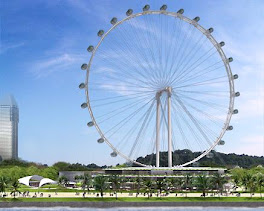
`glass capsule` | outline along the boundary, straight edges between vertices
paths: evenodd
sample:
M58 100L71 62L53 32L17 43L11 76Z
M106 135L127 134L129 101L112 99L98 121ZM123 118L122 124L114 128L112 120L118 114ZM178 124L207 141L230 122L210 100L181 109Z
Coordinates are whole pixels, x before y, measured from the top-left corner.
M104 30L99 30L97 34L99 37L102 37L104 33Z
M81 106L81 108L84 108L82 109L87 108L88 104L87 106L87 103L82 103Z
M83 83L81 83L79 86L80 89L83 89L87 86Z
M117 18L115 17L113 18L112 19L110 22L113 26L114 25L117 23Z
M235 94L235 98L236 97L240 96L240 92L236 92Z
M210 33L211 33L215 30L213 28L209 28L208 31Z
M87 49L88 52L92 52L94 50L94 46L90 45Z
M182 14L184 13L184 9L180 9L177 13Z
M233 112L233 114L238 114L238 109L234 109Z
M132 15L133 11L132 9L128 9L128 11L126 13L127 17L128 16Z
M92 121L91 121L87 123L87 126L90 127L94 126L94 122Z
M117 155L117 153L116 152L112 152L110 155L112 156L110 157L116 157Z
M151 8L150 7L149 5L145 5L143 9L143 11L147 11Z
M224 43L223 41L219 43L222 48L225 44L225 41Z
M234 76L233 74L233 79L238 79L239 76L236 74Z
M161 5L163 6L159 9L162 11L165 11L167 9L167 5Z
M88 66L85 62L84 64L81 65L81 69L84 70L86 70Z
M105 139L101 138L96 141L99 143L103 143L105 141L103 140Z
M199 18L198 16L193 19L196 23L197 22L200 20L200 16Z

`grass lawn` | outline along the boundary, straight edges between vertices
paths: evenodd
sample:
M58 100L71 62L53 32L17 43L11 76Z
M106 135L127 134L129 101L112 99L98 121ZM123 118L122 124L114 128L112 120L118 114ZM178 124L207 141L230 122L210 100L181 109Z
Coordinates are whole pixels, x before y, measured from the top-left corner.
M16 199L6 198L0 198L0 202L264 202L264 198L254 197L253 198L247 197L226 197L216 198L218 197L213 198L191 197L167 197L161 198L153 197L149 199L140 197L139 198L133 197L121 197L116 200L115 198L109 198L105 197L107 198L20 198Z

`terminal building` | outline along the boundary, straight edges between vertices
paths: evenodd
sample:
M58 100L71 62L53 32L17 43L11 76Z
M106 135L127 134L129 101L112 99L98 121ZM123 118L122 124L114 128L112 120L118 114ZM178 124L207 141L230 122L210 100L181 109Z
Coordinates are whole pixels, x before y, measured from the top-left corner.
M9 95L11 96L7 96L4 98L0 99L0 161L3 160L14 159L18 159L18 131L19 113L19 109L17 104L13 96Z

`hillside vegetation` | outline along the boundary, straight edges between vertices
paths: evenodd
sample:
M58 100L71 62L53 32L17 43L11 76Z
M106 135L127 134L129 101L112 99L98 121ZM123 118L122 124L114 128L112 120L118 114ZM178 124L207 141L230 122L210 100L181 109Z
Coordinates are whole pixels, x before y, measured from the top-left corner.
M232 167L238 166L244 168L249 168L254 167L260 165L264 165L264 158L262 155L261 157L257 156L251 156L243 154L242 155L238 155L234 153L227 154L214 151L212 151L214 157L210 158L205 157L198 161L200 162L193 165L199 166L218 167L234 168ZM173 152L173 165L176 165L185 163L193 159L201 154L201 152L193 152L189 150L185 149L187 150L177 150ZM135 161L149 165L151 165L155 166L156 160L156 154L151 154L144 157L140 157ZM167 158L167 152L160 152L160 166L163 167L167 166L168 161Z

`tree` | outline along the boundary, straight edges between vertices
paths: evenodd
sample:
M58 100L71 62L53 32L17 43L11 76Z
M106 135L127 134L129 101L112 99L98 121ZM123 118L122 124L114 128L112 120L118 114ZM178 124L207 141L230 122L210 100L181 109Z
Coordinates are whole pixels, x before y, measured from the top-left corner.
M44 178L48 178L54 180L56 180L58 177L58 170L54 167L49 167L45 168L39 172L39 175L43 176Z
M53 167L57 169L59 171L67 171L69 169L70 163L64 162L55 162L57 163L53 164Z
M138 175L135 179L136 187L137 191L136 198L138 196L142 182L142 178Z
M205 176L207 175L199 175L196 179L196 184L199 190L201 190L203 194L203 197L205 197L206 191L209 187L209 181L207 177Z
M186 198L187 196L187 190L190 190L192 186L192 176L190 174L186 174L184 179L184 183L186 194Z
M16 197L16 193L20 193L19 189L18 191L19 185L19 184L18 180L13 180L11 186L11 196L13 194L14 199Z
M223 190L223 186L227 181L227 179L223 176L218 173L216 173L212 176L211 181L213 186L215 186L218 192L219 195L220 191L222 194Z
M8 179L6 177L2 176L0 178L0 192L3 193L4 193L8 183Z
M260 197L262 198L262 194L261 190L262 192L262 188L264 185L264 174L263 174L259 172L259 174L258 172L255 176L256 178L256 183L259 189L260 193Z
M144 185L145 191L147 194L148 195L148 199L149 199L151 191L152 191L152 188L153 184L151 179L147 178L144 180Z
M247 174L249 175L248 178L248 182L247 187L249 187L251 196L252 198L252 196L255 192L257 187L257 180L256 176L252 176L251 174Z
M58 182L59 184L65 187L66 185L67 183L68 185L69 181L67 177L65 176L61 176L60 178L59 176Z
M89 194L91 183L92 185L92 177L90 175L86 174L83 176L83 177L82 187L85 191L86 187ZM82 178L82 176L79 176L79 178Z
M165 183L164 179L157 179L156 183L156 187L158 191L159 189L159 193L158 192L157 196L160 195L161 198L161 194L164 189Z
M121 183L121 177L120 179L119 175L112 175L109 180L109 182L110 182L113 189L115 191L116 199L117 201L117 193L120 187Z
M100 191L101 197L103 198L104 191L108 188L107 179L108 178L102 175L99 175L95 177L94 180L94 185L96 190L99 191Z
M241 176L241 183L244 187L246 192L248 189L248 188L250 181L251 177L252 177L249 172L246 171L245 170Z

